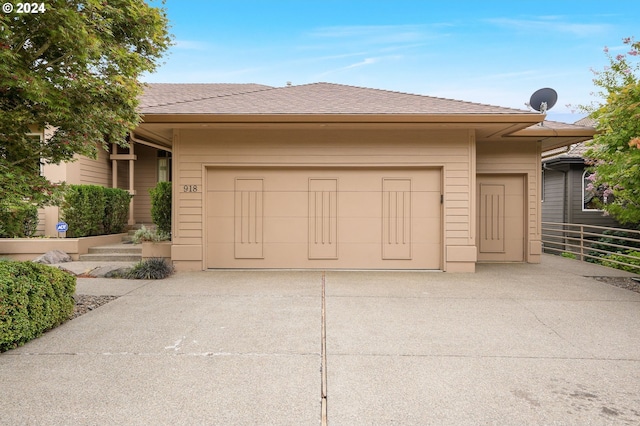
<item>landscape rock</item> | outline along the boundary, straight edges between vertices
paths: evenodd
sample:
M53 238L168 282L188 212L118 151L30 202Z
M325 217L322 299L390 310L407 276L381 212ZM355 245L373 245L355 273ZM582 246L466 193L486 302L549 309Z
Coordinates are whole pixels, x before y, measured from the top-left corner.
M115 278L120 278L124 277L130 268L128 267L122 267L116 266L110 265L112 266L105 266L94 269L89 274L96 277Z
M54 250L46 252L32 261L36 263L47 264L54 264L70 262L73 260L68 254L60 250Z

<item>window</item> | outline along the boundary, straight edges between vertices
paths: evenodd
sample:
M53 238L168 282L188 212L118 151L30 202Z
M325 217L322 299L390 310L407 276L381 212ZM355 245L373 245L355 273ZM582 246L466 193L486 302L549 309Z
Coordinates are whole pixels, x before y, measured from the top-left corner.
M171 153L164 151L158 151L157 166L158 174L157 179L158 177L158 182L162 182L171 181Z
M595 186L594 183L595 174L593 172L585 171L582 176L582 193L583 211L601 211L600 205L605 204L610 204L613 200L613 193L609 188L603 185Z

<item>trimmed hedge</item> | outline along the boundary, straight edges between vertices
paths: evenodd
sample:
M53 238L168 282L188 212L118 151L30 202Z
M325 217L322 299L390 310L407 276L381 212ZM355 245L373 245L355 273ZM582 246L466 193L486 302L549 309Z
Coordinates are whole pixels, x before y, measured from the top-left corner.
M103 222L105 206L103 187L92 185L69 185L65 193L62 208L62 218L68 225L67 237L75 237L94 236L103 234Z
M128 219L131 196L127 191L115 188L103 188L105 199L105 214L103 220L104 234L113 234L125 232Z
M158 182L156 186L149 190L152 205L151 214L153 222L157 227L158 231L167 234L171 234L171 218L172 196L172 186L171 182Z
M27 261L23 262L0 260L0 352L17 347L39 336L46 331L55 327L69 319L73 313L75 301L73 297L76 285L76 277L53 267Z
M29 237L33 235L37 229L38 219L38 214L36 206L26 202L16 204L4 203L0 203L0 238Z
M69 185L62 204L62 218L68 225L67 237L79 237L103 235L123 232L126 227L129 210L129 203L131 196L127 191L115 188L107 188L95 185Z

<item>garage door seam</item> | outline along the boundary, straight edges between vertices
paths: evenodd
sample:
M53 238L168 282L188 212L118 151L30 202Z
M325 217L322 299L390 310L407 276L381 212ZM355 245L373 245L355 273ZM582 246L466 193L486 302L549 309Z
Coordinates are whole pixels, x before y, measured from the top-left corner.
M322 426L327 426L327 369L326 346L326 310L325 287L325 271L323 271L321 278L321 353L321 412Z

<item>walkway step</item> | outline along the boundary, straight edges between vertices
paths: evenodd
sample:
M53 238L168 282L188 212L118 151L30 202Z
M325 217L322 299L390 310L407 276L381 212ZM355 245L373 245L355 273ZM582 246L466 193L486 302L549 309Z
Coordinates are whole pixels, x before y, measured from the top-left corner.
M86 262L135 262L143 260L141 254L138 255L134 254L125 254L111 253L113 254L105 253L98 254L83 254L79 256L79 261Z
M142 245L122 244L123 243L100 246L90 247L87 254L83 254L79 256L79 261L104 262L117 262L121 261L130 262L137 262L142 260Z
M88 254L129 254L138 255L142 253L142 249L140 245L122 244L123 245L109 246L102 246L92 247L88 249Z

